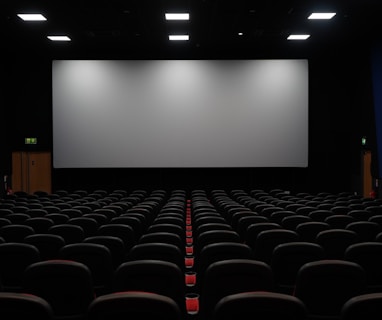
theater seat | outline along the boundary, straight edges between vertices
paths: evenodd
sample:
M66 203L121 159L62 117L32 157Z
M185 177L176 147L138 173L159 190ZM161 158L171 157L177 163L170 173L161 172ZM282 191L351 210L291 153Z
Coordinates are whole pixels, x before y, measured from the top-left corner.
M270 265L273 273L277 289L280 293L293 294L297 276L299 269L306 263L321 260L325 258L325 253L323 248L318 244L307 242L291 242L277 245L273 251Z
M358 239L357 235L354 231L343 229L328 229L330 230L325 230L318 233L316 237L316 242L324 248L327 259L343 259L346 248L352 244L356 243Z
M84 320L89 306L94 297L94 293L91 273L88 267L81 263L73 261L61 260L49 260L31 264L25 269L23 277L23 292L36 295L46 300L51 305L54 315L54 319Z
M0 277L2 285L3 291L18 292L22 291L22 276L25 269L31 264L37 262L41 260L39 251L36 247L30 244L22 243L16 243L11 242L0 244Z
M47 260L54 259L58 258L58 254L60 249L65 245L65 240L61 236L53 234L37 233L28 236L24 238L24 243L26 243L34 246L38 249L40 254L41 260Z
M121 292L117 293L112 293L98 297L90 304L87 316L87 320L101 320L122 319L139 320L144 319L167 320L178 320L182 319L182 315L175 301L168 297L154 293L144 292Z
M273 251L277 245L290 242L294 242L299 240L299 235L295 232L291 230L281 229L272 229L270 230L265 230L259 233L257 237L255 246L252 247L253 255L254 259L266 262L266 263L270 264L271 262Z
M300 269L297 275L294 296L303 301L308 311L309 319L322 319L330 320L339 318L343 304L352 297L365 293L366 285L366 278L364 269L359 265L352 262L341 260L320 260L318 261L310 262L303 265Z
M153 260L136 260L122 263L115 271L113 279L113 292L130 291L138 291L151 292L169 297L175 301L178 305L183 314L185 314L185 278L181 269L175 264L167 261Z
M0 318L3 320L35 319L44 320L53 320L53 311L49 303L45 300L38 296L24 293L0 292Z
M341 320L376 320L382 318L382 292L378 292L376 293L372 293L356 296L348 300L343 306L341 312Z
M195 261L195 269L198 273L198 276L201 281L203 280L204 273L207 268L213 263L219 261L233 259L252 259L252 251L249 246L241 243L231 242L220 242L218 243L213 243L205 246L200 253L200 254Z
M378 242L363 242L350 245L346 250L344 259L348 261L354 262L360 265L365 271L366 275L367 289L367 293L378 292L382 292L382 243Z
M212 263L206 270L200 288L200 315L201 319L212 319L214 308L218 301L224 297L232 294L250 291L275 291L274 280L271 268L264 262L247 259L232 259L228 260L224 260Z
M307 311L305 306L301 300L293 296L274 292L251 292L239 293L227 296L221 299L217 304L214 311L214 320L230 320L234 319L245 320L252 320L256 319L269 320L277 319L288 320L303 320L307 319Z
M136 245L132 247L128 254L127 260L131 261L138 260L159 260L171 262L175 264L183 271L185 267L185 262L184 255L180 249L176 246L171 244L163 243L142 243Z
M91 273L94 290L97 295L105 294L111 292L112 280L114 269L110 250L104 245L93 243L83 243L75 243L66 245L62 247L59 253L59 258L69 260L76 261L82 263L88 267Z

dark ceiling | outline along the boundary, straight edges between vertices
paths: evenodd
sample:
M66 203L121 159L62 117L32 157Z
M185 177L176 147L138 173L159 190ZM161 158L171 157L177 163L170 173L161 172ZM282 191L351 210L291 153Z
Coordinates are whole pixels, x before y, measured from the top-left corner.
M229 57L262 56L266 57L279 56L305 56L321 50L335 50L346 47L355 49L360 45L368 44L380 36L382 29L382 0L316 0L262 0L258 1L240 0L56 0L36 1L0 0L1 25L0 32L3 49L11 54L24 52L45 55L55 58L69 57L76 58L96 57L101 58L113 57L117 58L126 57L144 58L149 57L206 57L210 58ZM333 20L321 21L307 20L308 15L314 11L323 12L337 12ZM21 13L38 13L43 14L48 20L43 22L24 22L16 14ZM189 12L190 21L166 21L163 16L167 12ZM53 34L66 34L73 40L68 43L54 43L46 38ZM287 36L292 33L307 33L311 35L307 41L288 41ZM169 42L168 34L189 34L190 40L186 42Z

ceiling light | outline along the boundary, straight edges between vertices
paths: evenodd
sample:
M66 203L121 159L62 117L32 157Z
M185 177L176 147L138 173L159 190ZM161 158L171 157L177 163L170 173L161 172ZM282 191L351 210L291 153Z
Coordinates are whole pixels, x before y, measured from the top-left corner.
M189 35L169 35L169 40L174 41L188 41L189 39Z
M71 41L71 39L67 36L48 36L48 40L49 39L53 41Z
M41 14L17 14L18 17L25 21L46 21L47 19Z
M336 14L337 13L312 13L308 18L308 19L313 20L328 20L333 18Z
M286 39L291 40L305 40L309 38L311 36L307 34L292 34Z
M243 36L243 32L238 32L239 37L240 36Z
M168 20L189 20L189 13L165 13L165 19Z

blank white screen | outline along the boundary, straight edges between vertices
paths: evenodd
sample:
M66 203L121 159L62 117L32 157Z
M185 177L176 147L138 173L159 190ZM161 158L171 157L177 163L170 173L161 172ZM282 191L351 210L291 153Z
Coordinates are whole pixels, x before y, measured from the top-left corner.
M189 167L308 167L308 60L55 60L52 67L53 101L53 164L55 168L141 168L160 167L164 168Z

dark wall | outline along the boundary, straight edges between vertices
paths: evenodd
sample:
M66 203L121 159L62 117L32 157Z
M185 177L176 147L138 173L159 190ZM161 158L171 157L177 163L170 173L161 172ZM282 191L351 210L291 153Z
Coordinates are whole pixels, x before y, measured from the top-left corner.
M239 188L243 189L280 187L296 191L309 191L313 192L326 191L361 191L360 178L361 137L366 134L370 137L374 136L370 66L370 55L367 47L361 55L348 48L341 50L329 50L316 52L300 58L308 58L310 71L309 116L309 168L271 168L159 169L53 169L53 189L65 188L69 189L84 188L88 189L101 188L112 189L116 187L153 189L157 188L172 189L176 188L191 189L201 188L206 189L222 188L227 189ZM7 126L9 149L1 143L1 150L8 149L8 159L11 150L24 149L24 137L38 137L38 146L31 147L40 150L52 150L51 68L51 58L37 55L33 57L27 55L18 57L11 57L3 66L7 79L4 90L5 117Z
M6 138L6 122L7 120L5 114L5 108L7 108L7 105L5 97L5 91L4 80L3 84L0 88L0 120L1 124L0 125L0 197L3 196L5 192L5 188L3 184L3 178L7 171L9 156L8 148ZM2 65L0 67L1 74L5 75L5 71Z

